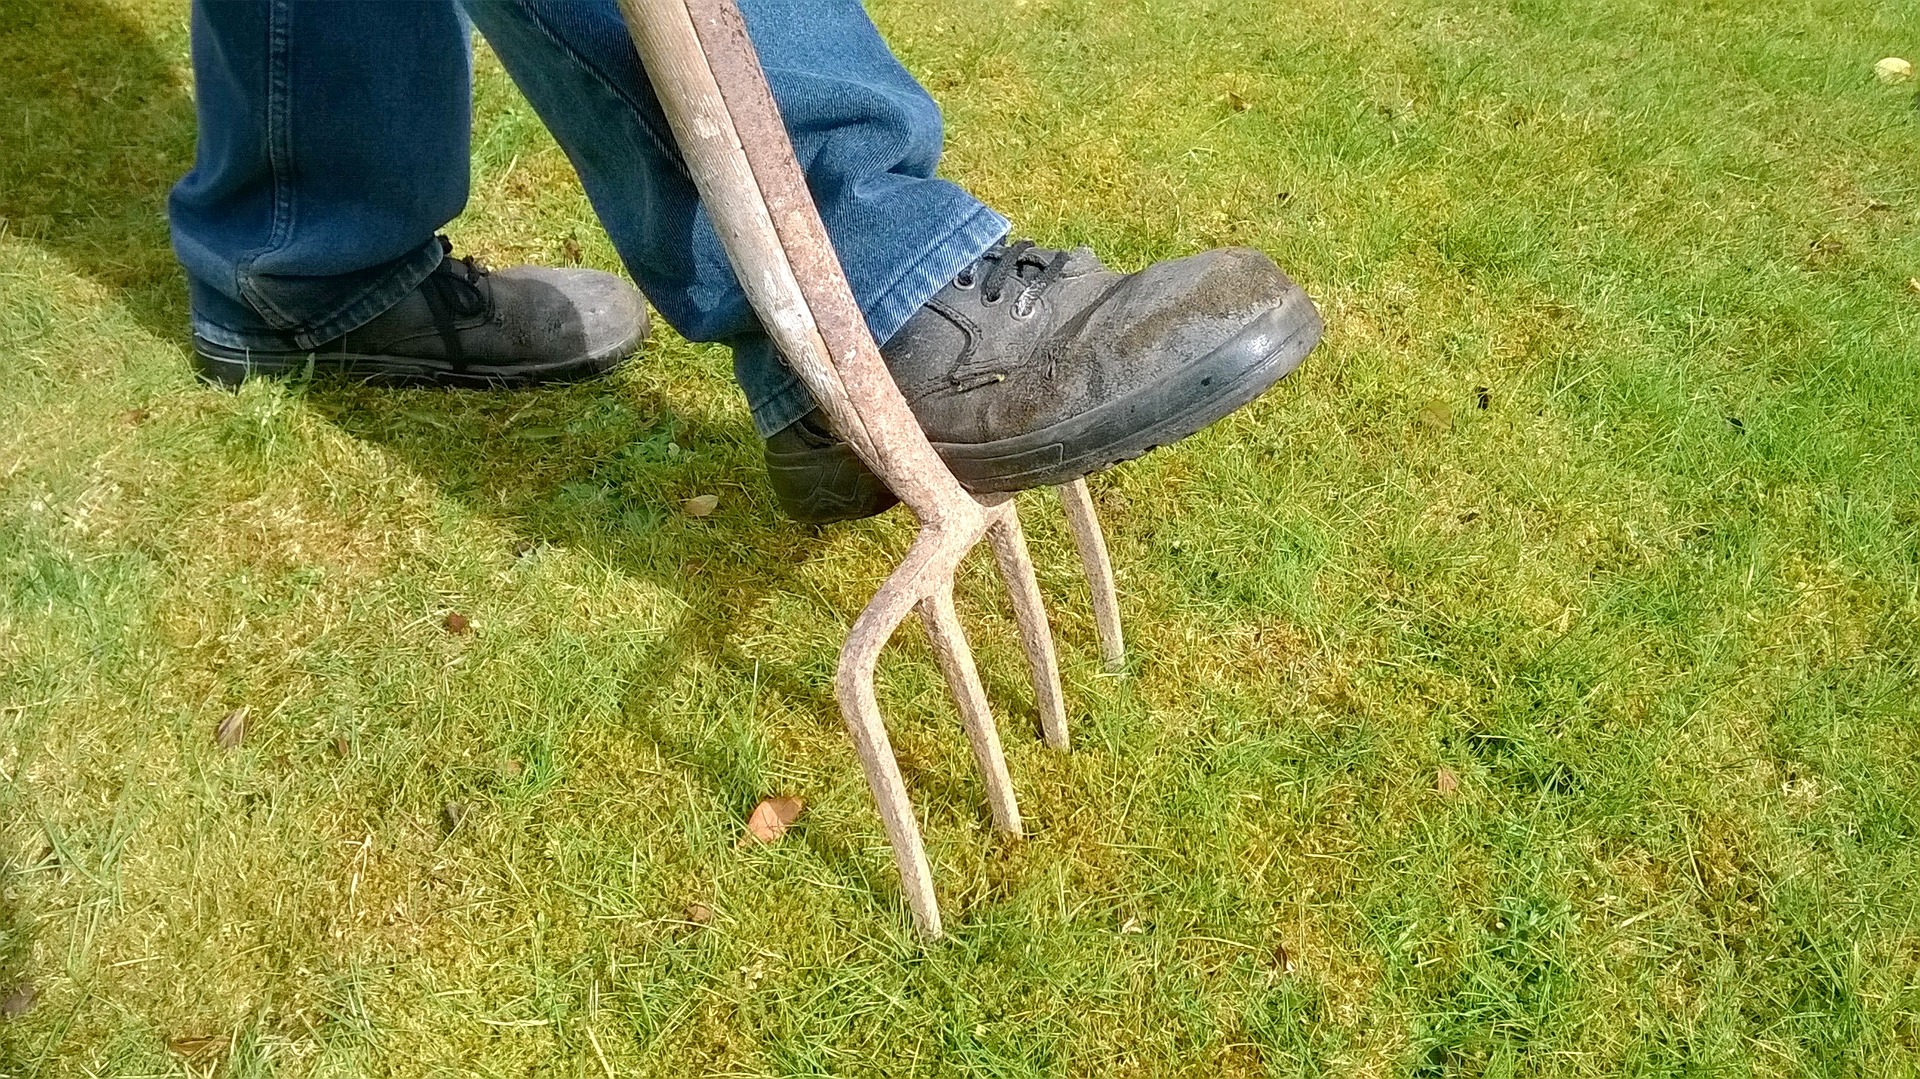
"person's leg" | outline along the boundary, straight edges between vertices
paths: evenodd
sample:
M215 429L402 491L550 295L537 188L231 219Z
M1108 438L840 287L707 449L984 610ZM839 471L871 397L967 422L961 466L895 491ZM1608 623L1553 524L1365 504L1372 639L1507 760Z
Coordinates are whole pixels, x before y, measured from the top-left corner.
M813 409L813 402L761 332L698 198L613 0L464 0L466 10L570 157L613 243L653 304L685 337L733 344L737 376L762 436L780 432ZM744 0L743 14L839 257L876 337L885 340L960 271L1007 233L1008 223L958 186L934 177L943 139L939 108L893 56L856 0Z
M169 206L175 246L189 280L195 363L204 378L232 385L250 377L313 370L389 382L484 388L574 380L603 374L635 350L646 333L645 307L632 286L615 276L594 271L521 267L497 273L458 258L436 233L463 207L468 191L471 81L470 28L454 0L410 3L194 0L192 41L200 125L196 167L174 190Z
M175 248L188 276L194 334L208 342L237 349L313 348L370 322L417 288L443 262L436 232L462 209L467 195L470 110L469 31L455 3L315 3L310 0L194 1L191 29L198 135L195 167L173 190L168 206Z

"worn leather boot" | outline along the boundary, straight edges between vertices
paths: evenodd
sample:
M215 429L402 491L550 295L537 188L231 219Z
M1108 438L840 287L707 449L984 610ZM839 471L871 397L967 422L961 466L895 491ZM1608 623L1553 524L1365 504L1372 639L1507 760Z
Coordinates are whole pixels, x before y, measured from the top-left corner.
M473 259L452 258L450 244L442 237L447 254L438 268L399 304L363 326L317 348L268 351L228 348L194 337L197 370L212 382L233 386L254 375L278 376L312 370L389 384L498 388L583 380L605 374L637 350L648 333L648 313L639 291L621 277L593 270L519 267L494 273Z
M932 443L962 483L976 492L1007 491L1064 483L1187 437L1256 398L1296 367L1321 336L1322 322L1311 300L1261 252L1225 248L1159 263L1131 275L1110 271L1089 250L1057 251L1022 242L997 245L932 298L881 348L895 379ZM873 515L896 501L841 441L829 437L818 412L767 440L769 476L783 508L798 519L819 522Z

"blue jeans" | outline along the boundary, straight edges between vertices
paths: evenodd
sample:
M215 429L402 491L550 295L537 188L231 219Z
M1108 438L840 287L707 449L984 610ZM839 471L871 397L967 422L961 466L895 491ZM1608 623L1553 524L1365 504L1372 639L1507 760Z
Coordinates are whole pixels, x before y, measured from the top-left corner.
M193 333L222 346L276 350L313 348L372 320L417 287L441 260L435 234L462 209L468 194L471 73L469 22L480 30L570 158L617 251L657 311L689 340L727 342L759 432L770 435L806 413L813 403L759 327L701 205L612 0L442 0L333 3L322 0L194 0L191 31L199 132L195 166L168 201L174 246L188 276ZM950 182L933 178L943 140L939 108L890 53L856 0L745 0L742 10L830 236L875 336L883 341L950 279L1007 232L1007 221Z

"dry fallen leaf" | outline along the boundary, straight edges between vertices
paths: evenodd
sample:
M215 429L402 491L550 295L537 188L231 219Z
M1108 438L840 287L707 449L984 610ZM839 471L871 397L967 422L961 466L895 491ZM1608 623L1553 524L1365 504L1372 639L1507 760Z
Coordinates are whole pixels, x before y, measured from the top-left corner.
M1430 430L1439 431L1451 428L1453 421L1453 408L1445 401L1434 401L1423 407L1417 415L1416 419L1422 426Z
M1293 974L1296 969L1295 961L1283 943L1276 943L1274 947L1274 957L1276 968L1281 974Z
M20 983L0 998L0 1017L12 1019L23 1015L32 1008L37 998L37 991L31 983Z
M563 243L563 253L568 264L576 266L580 264L582 257L581 246L577 240L570 238Z
M1436 777L1435 786L1436 791L1443 796L1451 797L1459 790L1459 780L1456 774L1448 768L1443 766L1438 769Z
M684 917L686 921L699 925L705 925L711 923L713 916L713 911L709 905L699 902L695 902L688 905L685 911Z
M1879 60L1874 67L1876 77L1883 83L1891 85L1911 80L1914 74L1913 64L1903 58L1890 56Z
M244 737L246 720L249 712L249 707L244 705L234 709L225 716L216 727L215 738L216 745L223 750L230 750L240 745Z
M524 763L517 757L511 758L506 762L505 769L506 773L511 777L520 777L524 772Z
M738 846L743 847L756 842L768 844L779 839L802 812L804 804L800 798L789 796L781 796L762 800L756 807L747 822L746 832L739 841Z
M351 751L351 744L348 738L342 734L335 737L332 743L332 749L336 756L343 759L349 756Z
M442 812L442 821L450 833L458 829L469 814L469 808L464 802L456 800L450 800L444 804Z
M689 516L697 518L703 518L710 515L716 510L719 499L717 495L703 494L688 499L683 502L683 510Z
M452 634L466 634L470 628L470 621L464 614L457 612L448 612L443 621L443 626L446 631Z
M227 1044L227 1038L213 1036L182 1036L169 1039L168 1049L179 1056L192 1059L209 1055Z
M1822 235L1809 243L1806 258L1807 264L1816 268L1825 266L1846 253L1847 249L1844 243L1830 235Z

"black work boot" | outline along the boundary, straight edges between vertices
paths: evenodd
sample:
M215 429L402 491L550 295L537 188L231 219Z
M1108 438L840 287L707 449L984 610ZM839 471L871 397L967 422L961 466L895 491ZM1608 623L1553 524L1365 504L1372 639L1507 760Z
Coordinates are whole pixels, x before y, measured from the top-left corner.
M256 350L228 348L194 337L195 362L203 377L231 387L254 375L286 375L308 369L390 384L496 388L583 380L605 374L637 350L648 334L647 310L638 290L619 276L591 270L519 267L494 273L473 259L453 259L449 242L441 238L447 253L440 266L400 303L363 326L314 349Z
M769 481L785 514L804 523L821 524L874 516L899 502L891 490L859 459L849 444L833 435L823 413L817 409L765 440L764 452Z
M1153 265L1133 275L1107 270L1088 250L1054 251L1023 242L997 245L932 298L881 348L895 379L935 448L964 485L975 491L1007 491L1064 483L1187 437L1254 399L1295 368L1320 337L1323 323L1309 298L1261 252L1226 248ZM784 509L801 520L822 521L872 515L894 504L891 493L879 497L848 466L860 464L845 443L824 440L818 413L767 440L768 471Z

